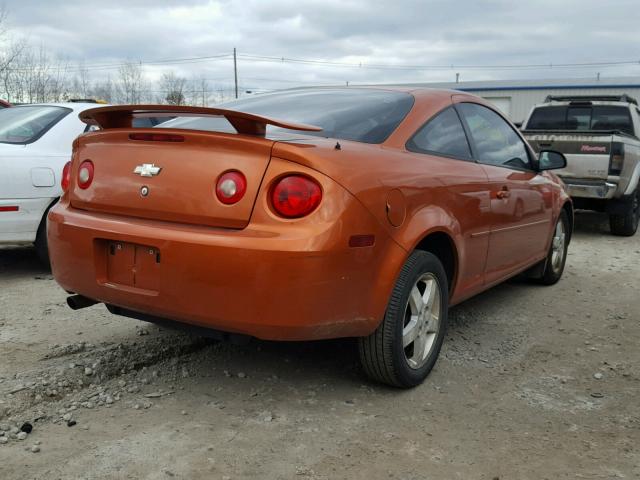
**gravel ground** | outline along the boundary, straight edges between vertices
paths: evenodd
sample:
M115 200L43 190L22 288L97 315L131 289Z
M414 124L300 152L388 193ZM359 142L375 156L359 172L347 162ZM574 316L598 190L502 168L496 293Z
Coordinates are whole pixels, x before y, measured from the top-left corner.
M216 343L109 314L102 305L74 312L66 307L65 294L38 264L31 249L0 249L0 431L0 478L5 479L337 479L587 479L640 478L640 354L637 347L640 336L640 236L624 238L610 236L602 215L579 213L564 278L555 287L540 287L515 279L452 309L449 334L439 362L424 386L405 392L369 383L360 372L353 340L302 343L253 342L244 346Z

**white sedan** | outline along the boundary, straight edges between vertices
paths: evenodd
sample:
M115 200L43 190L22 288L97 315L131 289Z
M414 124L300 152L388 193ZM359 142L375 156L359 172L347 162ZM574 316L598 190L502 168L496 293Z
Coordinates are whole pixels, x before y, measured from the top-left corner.
M35 244L38 254L43 261L48 262L48 253L46 241L46 214L62 193L61 184L62 173L65 165L71 158L72 142L79 135L86 131L88 126L79 120L78 115L81 111L99 106L94 103L54 103L17 106L0 109L0 244Z

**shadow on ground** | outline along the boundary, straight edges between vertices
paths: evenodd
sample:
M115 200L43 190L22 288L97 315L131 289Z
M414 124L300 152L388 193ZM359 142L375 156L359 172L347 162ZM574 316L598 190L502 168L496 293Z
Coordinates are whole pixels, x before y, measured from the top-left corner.
M0 282L5 275L14 276L43 274L44 275L50 274L50 270L41 263L38 258L35 249L31 247L19 247L8 246L4 247L0 247Z
M609 218L607 214L589 211L577 210L575 213L575 219L574 232L579 235L586 234L593 234L594 237L601 235L611 235L609 224Z
M308 378L318 381L317 377L329 377L332 381L339 380L343 382L360 384L365 381L359 365L356 339L339 339L313 342L271 342L255 340L245 346L227 344L218 346L206 345L200 355L209 362L218 363L222 359L230 370L248 369L256 361L264 374L283 375ZM451 309L449 338L455 340L459 337L474 336L478 330L483 330L483 335L503 336L502 326L498 326L491 320L502 313L505 303L520 302L542 287L519 278L513 281L500 285ZM50 272L39 262L34 249L22 247L10 248L0 248L0 280L45 276L50 276ZM608 219L606 215L589 212L576 212L575 233L581 237L609 237ZM123 339L143 357L148 346L148 337L141 338L131 334L130 338ZM169 331L155 338L155 341L169 345L176 340L176 335ZM82 322L84 311L74 312L69 311L69 315L75 315ZM118 318L122 322L137 322L127 318ZM52 282L47 288L58 288ZM194 336L193 343L202 341Z

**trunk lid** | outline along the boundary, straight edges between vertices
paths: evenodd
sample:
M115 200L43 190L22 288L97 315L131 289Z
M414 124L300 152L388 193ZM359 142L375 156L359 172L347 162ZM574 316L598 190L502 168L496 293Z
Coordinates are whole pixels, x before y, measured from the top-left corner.
M613 138L612 133L594 133L530 132L522 132L535 151L548 149L558 151L564 154L567 159L567 168L555 171L560 177L567 178L598 180L606 180L609 174L610 162Z
M242 229L248 224L259 188L270 159L273 141L260 137L188 130L166 129L121 129L104 130L80 136L74 155L70 200L72 206L79 209L143 218L216 227ZM235 204L225 205L216 197L216 183L222 173L236 169L246 177L247 186L245 195ZM77 183L78 167L83 160L91 160L94 165L94 178L88 189L80 189ZM183 137L183 141L154 141L129 139L132 133L168 134ZM143 171L148 175L152 165L161 169L154 175L142 176ZM140 190L147 186L148 194L144 197Z

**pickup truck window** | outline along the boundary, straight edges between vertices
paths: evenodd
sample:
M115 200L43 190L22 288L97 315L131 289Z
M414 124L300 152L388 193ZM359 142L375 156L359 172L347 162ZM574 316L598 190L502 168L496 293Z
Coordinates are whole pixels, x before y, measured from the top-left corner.
M607 106L594 106L591 121L591 130L619 130L633 135L634 131L629 109L625 107Z
M567 110L567 129L572 130L590 130L591 120L591 107L569 107Z
M566 125L567 107L563 106L553 106L547 107L536 108L533 112L526 128L528 129L545 130L562 130L566 129Z
M534 110L526 127L527 130L554 130L577 131L605 131L618 130L633 135L634 131L629 108L622 106L614 106L596 105L594 106L559 106L539 107Z
M511 126L499 115L490 109L481 105L469 103L461 103L459 108L470 132L478 161L485 164L518 169L530 169L529 157L524 143Z

